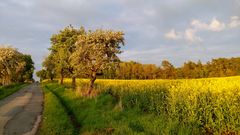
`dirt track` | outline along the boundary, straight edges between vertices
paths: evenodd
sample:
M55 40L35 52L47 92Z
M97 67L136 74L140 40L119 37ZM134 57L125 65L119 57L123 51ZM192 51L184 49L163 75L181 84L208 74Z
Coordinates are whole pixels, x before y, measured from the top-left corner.
M38 125L39 125L41 118L43 96L42 92L40 88L37 84L32 84L28 86L8 97L0 101L0 135L32 135L36 133Z

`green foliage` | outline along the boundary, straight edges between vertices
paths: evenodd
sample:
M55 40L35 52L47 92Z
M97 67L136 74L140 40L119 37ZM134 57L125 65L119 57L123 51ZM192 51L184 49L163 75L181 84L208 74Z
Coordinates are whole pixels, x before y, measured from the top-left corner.
M44 62L42 64L45 69L46 73L44 73L42 74L46 74L41 77L43 78L40 77L41 75L41 72L39 77L41 78L42 79L48 79L46 78L53 80L54 77L56 77L56 74L55 63L52 55L50 55L46 58L45 58Z
M13 84L6 86L0 87L0 100L14 93L22 88L28 84L19 83L15 83L17 84Z
M58 31L60 32L56 34L53 34L50 40L51 40L52 47L48 49L51 51L50 54L45 60L43 64L43 67L45 67L50 77L51 78L56 75L60 76L61 78L61 84L65 76L74 77L74 69L71 65L69 59L70 55L74 52L75 48L75 44L79 35L84 34L85 32L84 28L82 26L79 30L74 28L70 25L71 26L68 26L62 30Z
M25 62L25 65L19 80L22 82L26 81L29 82L33 81L33 73L35 68L34 67L34 63L31 57L31 55L23 55L23 58Z
M40 79L40 81L41 81L48 78L48 72L44 69L41 70L36 72L37 77L41 78Z

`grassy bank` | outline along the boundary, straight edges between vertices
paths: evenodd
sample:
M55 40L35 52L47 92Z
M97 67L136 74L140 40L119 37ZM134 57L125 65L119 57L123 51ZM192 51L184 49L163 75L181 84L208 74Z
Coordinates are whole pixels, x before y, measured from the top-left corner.
M155 115L147 114L143 114L138 111L134 109L122 110L118 107L118 103L116 99L107 93L101 93L98 97L89 99L89 98L80 97L76 93L69 89L54 83L47 85L59 98L65 104L67 109L73 113L76 118L77 122L81 125L80 130L80 134L103 134L101 135L110 134L129 134L140 133L144 131L146 133L151 133L155 132L150 129L145 129L143 124L147 125L151 123L151 122ZM157 129L156 133L162 129ZM140 121L143 122L145 121L145 123L139 123Z
M65 80L66 83L63 87L55 83L48 83L47 86L59 99L68 111L75 116L77 122L81 125L80 132L82 134L185 134L239 134L240 128L240 110L238 109L240 105L240 77L229 77L225 78L221 78L178 80L97 80L95 88L98 94L93 98L89 98L81 96L81 92L86 84L87 80L78 80L79 90L73 91L67 87L71 84L70 80Z
M75 134L74 126L72 124L70 118L69 118L65 108L61 103L59 99L51 92L51 89L55 89L53 87L49 87L46 85L43 86L44 94L44 109L42 118L43 118L39 132L40 135L45 135L49 134L54 135L71 135Z
M7 86L0 86L0 100L14 93L22 88L28 84L20 83L16 83L18 84L14 84Z

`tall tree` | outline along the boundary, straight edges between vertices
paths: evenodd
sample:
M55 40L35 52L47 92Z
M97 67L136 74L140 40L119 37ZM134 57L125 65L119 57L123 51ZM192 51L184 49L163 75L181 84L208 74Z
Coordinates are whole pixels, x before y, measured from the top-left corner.
M124 33L122 32L117 31L117 32L110 30L102 30L101 29L94 31L90 31L85 34L80 35L75 45L76 45L76 49L73 53L70 58L71 62L71 64L76 70L75 74L80 75L84 75L89 78L90 78L89 89L89 90L88 94L90 95L93 89L94 85L94 83L97 77L97 73L101 72L106 69L113 68L117 67L116 66L120 61L117 55L121 53L121 45L124 45L124 36L123 38Z
M187 61L189 62L185 62L182 68L183 74L185 78L198 78L197 75L198 73L197 68L197 64L191 61Z
M63 78L66 76L71 76L73 85L74 88L75 84L75 79L76 77L74 73L74 67L71 66L69 59L70 55L74 52L75 48L75 44L78 36L85 33L85 31L83 27L82 26L79 30L70 25L65 28L58 33L57 34L53 34L50 40L52 45L50 49L51 52L50 57L52 57L55 63L54 62L55 68L57 73L60 74L60 84L63 84Z
M22 72L26 63L23 58L23 54L17 51L16 49L8 47L0 47L0 79L2 84L5 85L10 85L16 76L17 79Z
M23 55L23 60L25 61L25 65L20 77L20 81L22 82L25 81L29 82L33 81L33 73L35 68L34 67L34 63L31 57L31 55L25 55L27 54Z
M169 61L165 60L163 62L162 60L161 66L164 80L165 79L172 79L176 78L176 72L175 68Z
M51 82L56 75L55 67L55 63L52 55L49 55L46 59L45 57L44 63L43 61L42 66L45 68L46 72L46 76L51 79Z
M44 81L42 80L47 79L47 71L44 69L41 70L36 72L37 77L41 78L40 79L40 81Z

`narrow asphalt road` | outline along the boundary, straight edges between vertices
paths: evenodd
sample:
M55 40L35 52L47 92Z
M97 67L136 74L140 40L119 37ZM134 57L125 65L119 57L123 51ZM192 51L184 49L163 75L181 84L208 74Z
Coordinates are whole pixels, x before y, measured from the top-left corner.
M43 100L43 96L42 91L38 85L39 84L32 84L28 86L27 86L10 96L0 101L0 135L34 135L36 132L39 124L41 120L41 115L43 107L42 108Z

